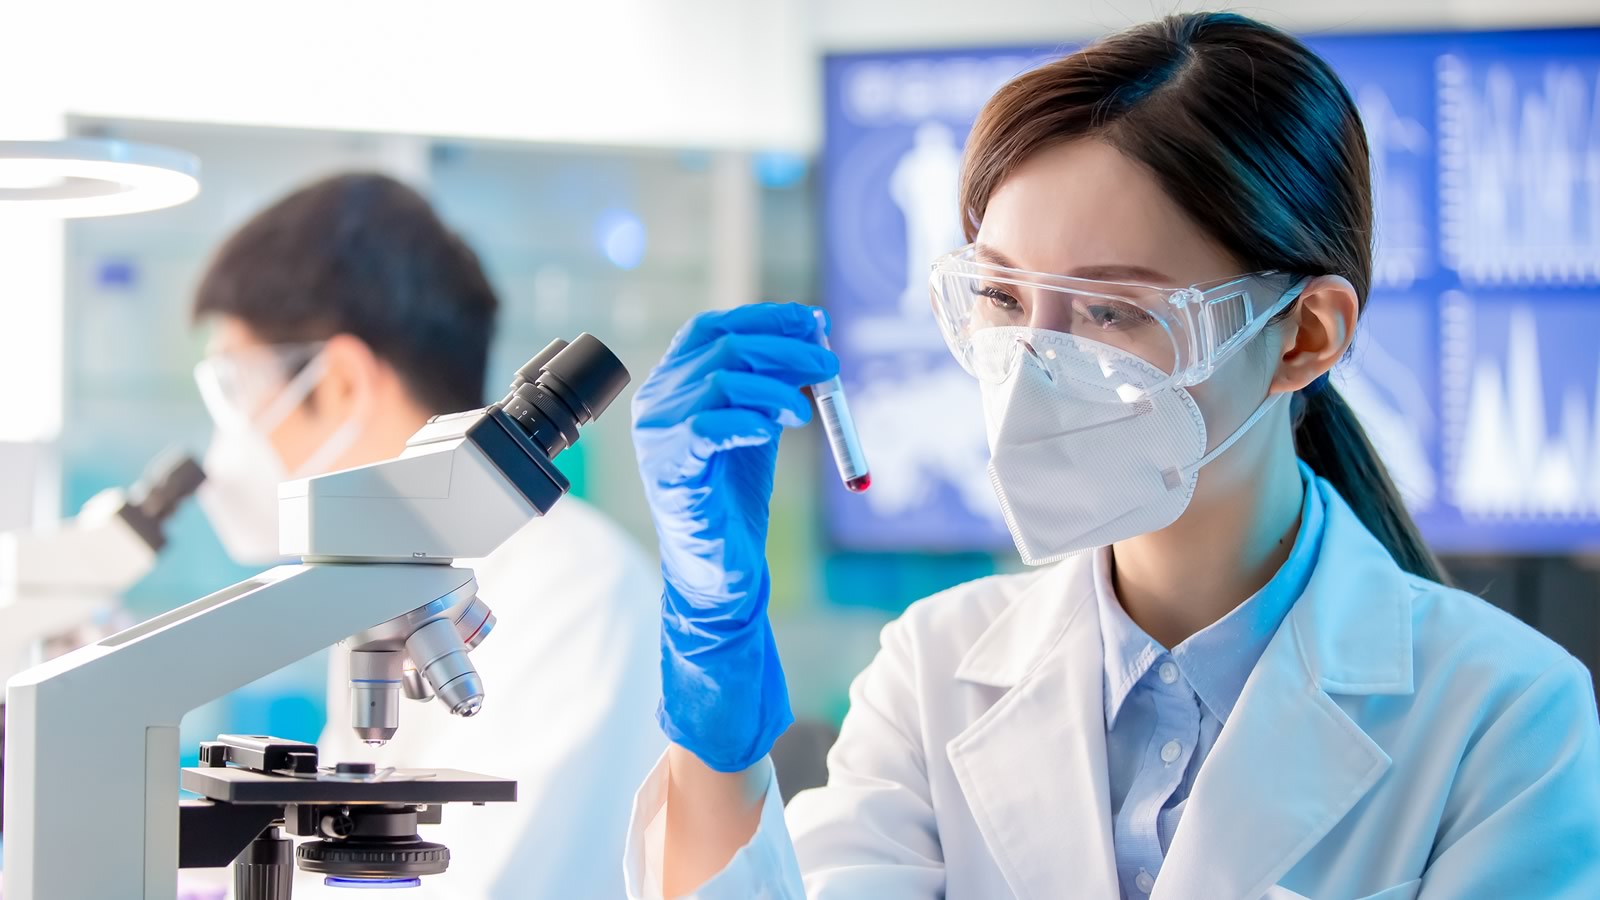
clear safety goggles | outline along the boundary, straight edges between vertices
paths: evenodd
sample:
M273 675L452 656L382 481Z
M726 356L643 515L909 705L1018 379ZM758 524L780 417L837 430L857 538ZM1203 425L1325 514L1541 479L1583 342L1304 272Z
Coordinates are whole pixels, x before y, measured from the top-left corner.
M234 352L210 354L194 366L194 377L202 399L214 423L221 428L241 429L251 427L270 431L300 404L322 375L322 351L326 341L311 342L265 345Z
M972 244L934 262L930 278L932 306L948 347L966 371L986 383L1004 383L1021 363L1030 358L1050 373L1088 374L1122 394L1149 392L1169 385L1188 386L1200 383L1299 295L1307 280L1283 272L1265 271L1177 289L1083 279L1007 268L979 260Z

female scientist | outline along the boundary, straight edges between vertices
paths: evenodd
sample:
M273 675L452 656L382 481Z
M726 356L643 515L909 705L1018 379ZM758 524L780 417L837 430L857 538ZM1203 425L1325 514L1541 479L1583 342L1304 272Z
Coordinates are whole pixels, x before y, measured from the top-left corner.
M1329 66L1290 36L1237 15L1196 13L1138 26L1012 80L986 104L967 145L960 204L971 244L933 265L932 306L952 353L981 385L995 491L1029 574L982 579L920 602L884 630L881 653L856 682L825 788L798 795L784 813L766 753L791 718L765 607L771 577L762 550L779 432L808 419L804 386L836 372L805 306L753 306L699 316L679 336L635 400L636 444L665 559L662 724L673 744L638 796L627 868L634 896L871 898L1319 898L1600 898L1600 731L1589 673L1554 644L1478 599L1448 588L1352 414L1326 377L1348 349L1371 283L1373 226L1367 147L1356 107Z

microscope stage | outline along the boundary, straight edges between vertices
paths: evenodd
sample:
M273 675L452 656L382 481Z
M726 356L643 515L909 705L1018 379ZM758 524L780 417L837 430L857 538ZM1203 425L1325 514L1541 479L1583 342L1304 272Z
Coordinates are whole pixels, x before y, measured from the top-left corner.
M231 766L183 768L180 787L215 801L237 804L416 804L514 802L517 797L516 781L449 769L406 769L380 770L381 776L357 779L325 772L314 778L264 773Z

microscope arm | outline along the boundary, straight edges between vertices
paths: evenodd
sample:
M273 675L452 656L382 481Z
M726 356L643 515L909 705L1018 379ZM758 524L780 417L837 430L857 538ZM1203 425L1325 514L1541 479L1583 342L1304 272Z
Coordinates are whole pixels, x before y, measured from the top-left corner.
M331 645L470 586L472 571L443 564L367 564L283 565L21 674L7 684L6 877L8 891L24 897L174 896L178 860L179 721L186 712ZM40 798L83 797L83 804L39 803ZM91 865L82 856L84 847L94 847ZM71 858L51 858L53 847ZM142 845L127 838L143 833Z

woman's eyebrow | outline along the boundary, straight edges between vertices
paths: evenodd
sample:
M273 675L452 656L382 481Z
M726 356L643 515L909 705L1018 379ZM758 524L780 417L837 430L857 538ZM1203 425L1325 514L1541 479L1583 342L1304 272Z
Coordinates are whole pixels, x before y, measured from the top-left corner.
M974 245L974 254L984 262L1005 268L1020 269L1018 265L1002 252L990 246L980 243Z
M1167 275L1146 266L1123 264L1103 264L1076 267L1062 275L1089 280L1141 282L1157 284L1173 282ZM974 255L986 263L1006 268L1021 270L1025 269L1001 251L991 246L979 243L974 245Z
M1072 277L1094 280L1139 282L1157 284L1170 283L1174 280L1154 269L1137 265L1121 265L1114 264L1089 266L1075 268L1066 274Z

